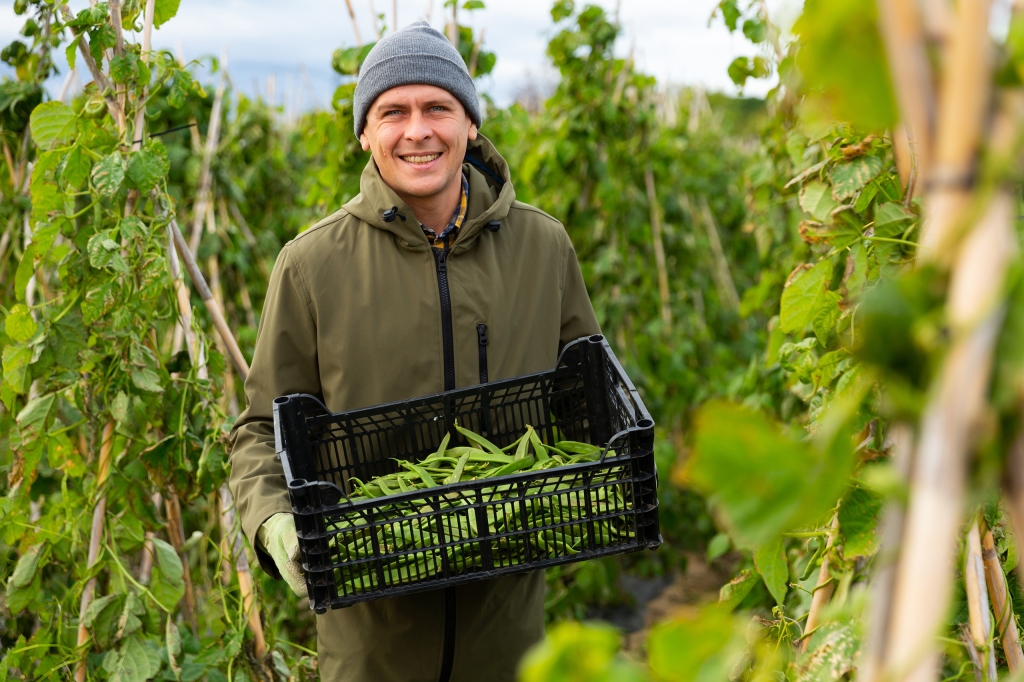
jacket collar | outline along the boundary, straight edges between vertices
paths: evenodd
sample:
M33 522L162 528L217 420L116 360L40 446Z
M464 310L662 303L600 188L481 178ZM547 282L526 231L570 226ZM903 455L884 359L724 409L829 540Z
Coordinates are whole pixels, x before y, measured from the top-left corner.
M488 222L505 219L515 198L507 164L487 138L479 134L477 140L469 142L466 155L479 160L491 173L485 174L469 163L463 163L463 170L469 180L470 190L466 217L452 250L453 254L465 251L479 235ZM362 172L360 183L360 194L344 205L344 209L372 227L390 232L400 240L414 246L429 247L429 242L408 205L386 184L380 174L375 161L371 158ZM391 221L385 220L385 213L394 208L396 214ZM492 175L504 180L502 185L490 176Z

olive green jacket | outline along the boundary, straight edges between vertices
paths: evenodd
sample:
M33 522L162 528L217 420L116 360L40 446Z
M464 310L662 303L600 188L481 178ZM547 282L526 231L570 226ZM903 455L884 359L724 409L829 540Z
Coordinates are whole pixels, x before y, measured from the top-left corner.
M300 392L318 395L330 410L339 412L435 393L446 389L441 286L431 245L408 206L384 183L372 159L361 176L361 193L341 209L297 236L282 249L270 280L250 374L244 384L248 406L233 427L230 483L245 534L256 547L258 529L272 514L291 511L281 464L275 460L271 401L278 396ZM600 332L571 243L562 225L542 211L515 200L507 164L482 135L467 150L488 169L485 174L469 163L463 165L470 187L467 217L447 257L455 388L481 383L481 369L493 381L551 369L564 342ZM368 602L317 616L319 668L324 681L381 682L438 682L441 673L446 633L445 589ZM543 635L544 572L535 572L463 585L448 593L449 614L454 596L453 660L451 682L513 681L520 655ZM486 368L480 366L478 328L487 324ZM263 569L276 575L272 560L257 547Z

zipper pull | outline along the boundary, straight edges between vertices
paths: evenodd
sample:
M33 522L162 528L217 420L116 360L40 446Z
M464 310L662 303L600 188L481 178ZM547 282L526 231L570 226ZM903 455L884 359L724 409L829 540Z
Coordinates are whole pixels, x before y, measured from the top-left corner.
M477 324L478 338L478 342L481 347L488 346L487 328L487 324Z
M447 268L446 266L447 254L446 250L436 249L437 253L437 261L439 272L446 273Z

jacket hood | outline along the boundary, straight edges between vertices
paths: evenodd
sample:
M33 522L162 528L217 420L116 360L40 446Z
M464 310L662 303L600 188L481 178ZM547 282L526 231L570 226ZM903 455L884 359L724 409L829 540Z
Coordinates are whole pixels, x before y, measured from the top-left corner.
M505 219L515 199L515 194L510 178L508 165L488 139L479 133L477 139L468 143L463 170L469 181L470 188L466 219L452 248L454 254L468 248L488 222ZM360 183L360 193L343 207L347 212L374 227L391 233L401 241L413 246L429 247L429 242L410 208L384 181L372 157L362 172ZM385 213L394 209L398 214L389 222L385 220Z

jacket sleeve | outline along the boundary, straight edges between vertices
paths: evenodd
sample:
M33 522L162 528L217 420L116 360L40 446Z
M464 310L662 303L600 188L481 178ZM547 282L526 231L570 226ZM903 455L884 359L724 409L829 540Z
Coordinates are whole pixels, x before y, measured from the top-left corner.
M563 229L562 234L563 243L562 247L564 266L561 311L561 324L559 350L567 343L581 337L602 333L585 285L575 251L567 233Z
M255 549L261 565L269 574L279 577L273 561L257 542L258 529L274 513L291 512L282 465L275 457L272 402L277 397L293 393L321 394L317 351L316 326L308 293L291 247L287 245L282 250L272 272L260 321L252 365L244 385L248 406L237 420L230 435L231 446L229 483L243 530Z

